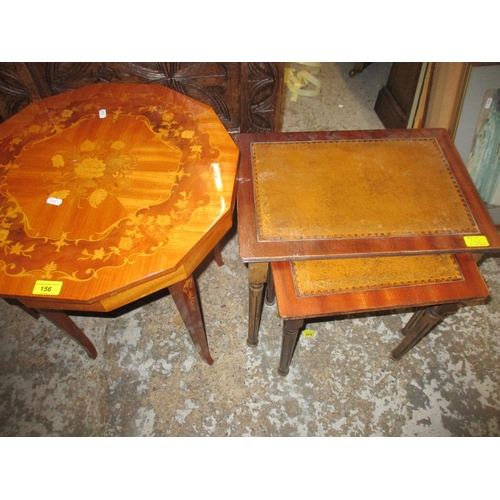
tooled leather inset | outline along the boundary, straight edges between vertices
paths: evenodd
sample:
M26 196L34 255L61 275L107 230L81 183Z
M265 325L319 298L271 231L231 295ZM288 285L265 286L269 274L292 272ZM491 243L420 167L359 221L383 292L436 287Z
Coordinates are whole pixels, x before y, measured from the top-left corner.
M463 276L453 255L447 254L428 255L393 257L318 260L308 261L294 261L292 266L295 289L298 296L318 295L383 288L421 285L463 280Z
M253 176L259 240L263 241L331 238L424 235L462 233L477 233L478 229L446 159L435 139L387 139L310 142L252 143Z

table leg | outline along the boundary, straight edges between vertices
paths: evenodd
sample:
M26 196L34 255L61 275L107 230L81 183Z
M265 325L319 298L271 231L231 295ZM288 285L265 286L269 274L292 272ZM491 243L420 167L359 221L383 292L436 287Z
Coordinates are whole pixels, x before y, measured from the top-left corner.
M280 361L278 369L278 373L283 376L288 374L291 362L300 330L304 324L304 320L299 319L297 320L285 320L283 323L283 328L282 345L280 357Z
M220 267L224 266L224 263L222 258L221 247L220 242L216 244L213 250L213 256L215 261L218 265Z
M38 313L36 310L27 307L18 300L14 299L3 299L9 304L15 306L21 309L26 313L33 317L34 319L38 319L40 315Z
M38 309L38 312L53 324L69 335L71 337L86 351L90 358L96 359L97 353L95 347L88 337L84 333L64 311L43 309Z
M403 329L402 333L405 337L401 343L391 352L391 357L397 361L403 356L421 340L441 321L448 315L452 314L459 309L461 304L453 303L429 307L415 312Z
M168 287L173 299L196 348L205 361L211 366L214 362L210 354L197 291L192 275L186 279Z
M269 264L268 268L267 281L265 295L265 303L270 306L274 305L276 300L275 287L271 266Z
M268 263L249 263L249 323L247 344L252 347L256 346L258 343L258 334L262 310L264 289L268 274Z

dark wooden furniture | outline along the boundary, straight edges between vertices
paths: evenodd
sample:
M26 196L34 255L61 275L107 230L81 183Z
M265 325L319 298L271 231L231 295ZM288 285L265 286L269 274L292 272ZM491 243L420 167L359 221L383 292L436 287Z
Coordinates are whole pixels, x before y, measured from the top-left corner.
M418 62L396 62L392 64L387 83L380 90L375 105L375 111L385 128L391 129L406 128L411 120L413 110L419 97L419 84L422 85L422 71L424 67L424 63Z
M279 130L284 63L259 62L227 63L205 62L201 63L187 62L116 63L106 62L44 62L34 63L0 63L0 122L5 120L36 100L97 83L150 83L163 85L193 98L212 107L230 133L241 132L269 132Z
M415 129L271 134L239 134L236 139L241 152L238 191L238 223L240 255L249 266L249 345L257 345L263 294L268 275L270 262L321 259L451 253L473 253L479 255L500 250L500 237L466 169L446 131L441 129Z
M78 341L93 359L97 353L92 343L64 311L68 310L107 312L168 287L195 345L208 364L212 363L195 285L192 274L205 257L213 250L232 225L235 182L239 152L233 140L212 108L163 86L139 84L96 84L34 102L0 125L0 296L21 303L24 307L35 309Z
M271 263L279 315L283 318L283 331L282 346L278 374L287 375L301 328L307 320L329 316L397 309L420 308L412 317L402 331L404 339L391 353L393 359L398 360L420 341L438 323L447 315L457 310L460 303L470 303L488 298L488 289L482 278L471 254L437 254L413 256L278 262Z

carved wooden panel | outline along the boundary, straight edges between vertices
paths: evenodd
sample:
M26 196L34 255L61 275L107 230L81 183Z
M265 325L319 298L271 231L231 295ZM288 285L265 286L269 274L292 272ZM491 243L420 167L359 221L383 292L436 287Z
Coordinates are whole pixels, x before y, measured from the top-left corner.
M0 63L0 122L15 114L36 99L40 98L39 93L26 68L23 63Z
M280 63L242 63L241 73L242 77L241 85L242 85L241 97L242 105L242 131L249 132L263 132L278 131L281 109L281 99L283 80L284 64Z
M34 100L96 83L106 82L121 83L154 83L166 86L211 106L216 112L223 123L230 132L265 131L271 132L277 129L281 107L281 94L283 78L283 63L218 63L212 62L194 63L154 62L150 63L74 62L40 62L38 63L0 63L0 122L11 116Z

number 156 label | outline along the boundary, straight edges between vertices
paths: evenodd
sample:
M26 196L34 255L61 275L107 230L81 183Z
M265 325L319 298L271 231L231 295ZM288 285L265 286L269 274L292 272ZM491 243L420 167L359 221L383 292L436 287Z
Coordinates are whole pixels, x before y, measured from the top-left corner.
M34 288L32 293L36 295L57 295L60 293L63 283L64 282L58 281L49 281L37 280Z

